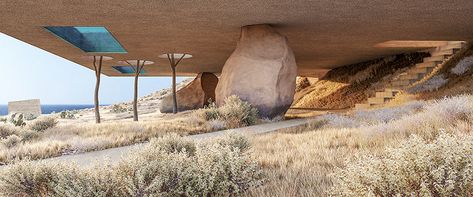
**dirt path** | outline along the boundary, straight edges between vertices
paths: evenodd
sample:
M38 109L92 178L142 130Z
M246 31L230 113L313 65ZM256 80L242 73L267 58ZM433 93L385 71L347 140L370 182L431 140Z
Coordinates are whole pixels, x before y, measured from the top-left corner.
M143 147L146 143L141 144L137 144L128 146L107 149L99 151L89 152L72 155L66 155L58 157L52 158L44 159L44 161L60 162L65 163L77 163L81 167L87 167L92 165L96 163L100 163L102 165L113 165L117 164L121 157L126 155L136 149ZM292 120L287 120L273 123L269 123L241 128L236 129L232 129L214 132L195 135L185 136L192 139L199 140L211 138L223 135L228 132L242 134L250 137L255 135L278 131L278 130L301 126L308 123L314 119L290 119ZM0 166L0 169L4 167Z

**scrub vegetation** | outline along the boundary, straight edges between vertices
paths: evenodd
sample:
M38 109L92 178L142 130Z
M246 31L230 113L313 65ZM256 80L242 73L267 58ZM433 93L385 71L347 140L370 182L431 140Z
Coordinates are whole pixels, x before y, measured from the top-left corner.
M255 136L250 140L238 135L229 135L220 138L197 142L173 134L151 139L148 145L121 160L117 166L83 168L44 161L34 162L20 161L5 167L0 177L0 187L5 188L2 195L11 196L37 195L108 196L224 196L233 195L256 196L394 196L472 196L473 175L473 96L461 95L432 101L414 101L395 107L371 110L354 111L343 114L329 114L320 116L305 126L285 130L277 133Z
M255 137L252 141L255 156L263 168L267 181L260 187L252 189L244 194L251 196L368 196L372 193L376 196L423 196L468 196L472 195L473 137L473 96L462 95L431 101L415 101L399 107L353 112L346 114L334 114L321 116L305 128Z
M61 113L49 116L40 117L29 121L22 119L19 125L19 114L12 118L17 124L13 124L11 120L0 122L0 165L9 163L15 160L29 159L34 160L69 154L99 150L145 142L155 137L159 137L169 133L176 133L182 136L202 133L229 128L234 128L251 125L261 122L258 118L256 109L246 102L241 101L238 97L233 96L228 98L223 106L219 107L212 105L205 109L194 112L186 112L175 115L165 115L169 118L159 120L151 119L138 122L124 121L115 121L105 122L101 124L89 123L58 124L57 119L62 117Z
M230 96L225 99L223 106L217 107L215 103L212 103L208 106L202 109L200 109L194 112L197 118L205 120L213 130L217 130L225 128L228 129L241 127L248 126L256 124L259 120L258 115L258 109L254 108L247 102L243 101L236 96Z
M169 135L155 139L146 147L125 158L116 166L105 168L98 166L88 169L81 169L74 165L58 164L43 162L34 163L24 161L8 167L0 173L0 195L5 196L134 196L225 196L239 194L262 183L263 176L259 166L249 154L250 147L247 139L241 136L232 135L197 143L191 140L187 140L175 135Z

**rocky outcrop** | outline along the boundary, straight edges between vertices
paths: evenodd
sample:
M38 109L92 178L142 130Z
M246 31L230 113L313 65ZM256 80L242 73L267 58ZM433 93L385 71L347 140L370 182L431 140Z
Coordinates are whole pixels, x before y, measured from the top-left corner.
M208 104L209 100L215 101L215 89L218 82L218 78L214 74L210 73L199 73L193 81L188 84L177 91L177 95L178 111L182 111L202 108L203 107ZM167 94L169 95L164 96L161 102L160 109L162 113L173 113L173 105L172 94Z
M240 39L235 50L228 59L223 68L220 80L216 90L216 101L218 105L221 105L226 97L233 95L237 95L243 100L247 101L258 109L261 116L271 118L285 113L293 101L297 71L294 55L287 42L287 38L280 34L269 25L252 25L243 27L242 26Z

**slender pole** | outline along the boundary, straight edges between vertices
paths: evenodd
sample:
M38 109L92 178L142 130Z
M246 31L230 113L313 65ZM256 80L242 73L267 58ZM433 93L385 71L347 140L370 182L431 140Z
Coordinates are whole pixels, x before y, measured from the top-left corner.
M100 56L99 60L99 64L97 67L96 62L96 56L94 56L94 61L93 63L96 76L96 81L94 97L95 110L95 114L96 122L97 124L101 123L101 121L99 109L99 96L98 98L100 83L100 79L102 64L103 56Z
M176 63L174 53L171 54L167 54L168 60L169 60L172 72L172 85L173 103L173 112L175 115L178 111L178 106L177 108L178 103L177 102L176 83L176 68L177 66L184 57L187 54L183 54Z
M137 62L135 70L134 87L134 92L133 109L133 119L134 121L138 121L138 113L137 106L138 88L138 80L140 72L140 68L139 70L140 64L140 60L137 60Z
M171 67L172 71L172 84L173 100L173 112L175 115L178 111L177 107L177 103L176 86L176 68L173 66Z

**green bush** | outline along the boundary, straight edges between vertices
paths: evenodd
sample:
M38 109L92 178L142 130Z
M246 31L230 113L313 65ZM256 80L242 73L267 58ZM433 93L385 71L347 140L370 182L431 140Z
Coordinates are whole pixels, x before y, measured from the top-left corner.
M126 157L116 166L105 168L99 165L95 168L84 170L69 164L55 164L45 161L34 163L24 161L7 167L0 172L0 196L118 196L224 196L237 195L250 188L260 185L262 181L262 172L257 163L253 161L248 152L249 144L245 137L237 136L229 136L199 143L181 138L176 135L172 135L151 141L150 145Z
M443 196L473 196L473 138L470 136L456 136L441 132L436 139L431 142L426 141L419 137L414 136L394 148L389 148L380 156L371 156L371 155L360 157L335 173L334 185L332 189L333 195L340 196Z
M56 119L52 117L42 117L33 121L28 124L29 128L35 131L39 131L37 132L43 131L47 129L55 127L57 124L58 123Z
M24 116L24 114L20 113L12 113L10 117L9 122L18 127L22 127L26 125L26 120Z
M75 115L77 112L75 111L70 111L66 110L67 111L61 111L59 115L60 118L63 119L74 119L76 118Z
M129 111L132 111L132 108L124 106L120 104L115 104L111 106L110 112L115 113L121 113Z
M215 103L211 103L203 109L196 111L197 116L207 121L208 122L218 120L225 122L225 128L235 128L253 125L257 123L259 119L258 116L258 109L254 108L247 102L240 100L236 95L225 98L223 106L217 107Z

